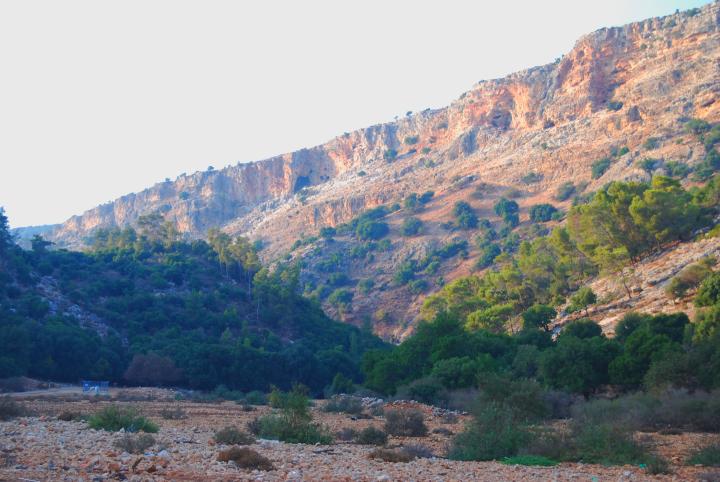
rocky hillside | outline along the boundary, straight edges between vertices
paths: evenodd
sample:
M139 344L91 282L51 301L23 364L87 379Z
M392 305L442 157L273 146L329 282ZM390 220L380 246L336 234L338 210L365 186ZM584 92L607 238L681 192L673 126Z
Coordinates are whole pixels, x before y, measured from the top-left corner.
M302 260L305 291L318 297L332 314L356 324L370 321L386 338L402 338L410 329L425 295L446 281L477 269L481 251L476 245L477 229L459 229L452 211L456 202L465 201L478 217L500 230L500 222L492 207L500 197L513 198L520 206L520 225L512 230L518 240L538 233L537 225L529 221L529 207L546 202L566 211L575 196L594 191L612 179L648 179L652 172L680 164L692 168L702 162L705 152L696 137L686 133L685 124L690 118L720 121L720 34L720 4L714 3L703 8L618 27L601 29L580 39L570 53L551 64L519 72L502 79L480 82L446 108L408 114L400 120L341 135L323 145L261 161L185 175L74 216L51 233L52 240L69 247L81 247L96 228L132 224L140 215L159 211L190 238L203 237L211 226L262 241L265 260ZM365 242L349 229L325 238L315 238L321 228L339 226L380 205L388 206L383 219L390 231L377 243ZM425 258L436 260L411 275L412 283L398 275L405 264ZM433 191L432 199L417 206L401 207L408 196ZM421 220L419 232L403 237L402 226L408 216ZM605 168L593 172L593 163L605 158Z

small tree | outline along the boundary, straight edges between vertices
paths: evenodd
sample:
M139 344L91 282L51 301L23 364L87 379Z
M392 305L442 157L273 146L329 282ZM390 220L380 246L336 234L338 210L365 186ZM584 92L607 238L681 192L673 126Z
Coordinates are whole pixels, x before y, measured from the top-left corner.
M536 304L532 306L522 314L523 322L523 329L542 329L545 331L551 331L549 326L553 319L557 316L557 312L552 307L541 304Z
M415 217L407 217L403 222L401 228L401 232L403 236L412 236L417 235L420 231L422 227L422 221Z
M588 307L593 304L597 303L597 297L590 287L581 287L570 299L570 308L572 311L576 311L584 309L586 316L588 315Z

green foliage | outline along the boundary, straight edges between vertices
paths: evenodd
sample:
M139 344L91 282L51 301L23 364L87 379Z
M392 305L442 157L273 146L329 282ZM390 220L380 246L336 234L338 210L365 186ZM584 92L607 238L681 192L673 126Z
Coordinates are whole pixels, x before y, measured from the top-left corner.
M131 228L97 232L87 253L52 250L23 251L14 244L8 245L0 280L0 335L0 377L24 375L44 379L73 382L86 378L143 384L184 386L207 391L225 383L229 391L267 390L270 383L289 388L294 381L304 382L317 394L339 373L359 380L359 362L364 350L384 346L375 337L356 328L331 321L317 305L298 295L299 267L280 263L271 271L260 267L256 243L212 231L208 241L178 242L162 218L151 216L142 219L141 232ZM109 333L102 338L69 315L52 315L40 295L39 279L33 273L42 265L67 299L106 322ZM371 210L364 219L385 215L383 210Z
M398 153L396 149L394 149L390 148L390 149L385 150L383 154L383 159L389 162L395 160L397 157Z
M526 426L517 420L516 414L510 408L494 403L487 403L479 406L473 413L473 420L466 426L465 430L454 438L448 454L449 458L455 460L494 460L516 456L523 445L527 443L532 435Z
M568 181L559 186L555 194L555 199L562 202L567 200L576 194L577 188L572 182Z
M720 303L720 273L714 273L706 278L704 280L700 285L695 298L695 302L696 306L703 307L711 306Z
M623 103L619 101L608 101L606 105L608 110L613 111L618 111L622 109L623 105Z
M550 204L545 203L543 204L534 205L530 207L529 212L530 220L534 222L546 222L551 220L553 216L558 210L554 206Z
M459 201L455 203L453 210L453 215L455 216L458 227L462 229L473 229L477 227L478 219L472 207L466 201Z
M389 233L389 226L385 223L372 220L362 220L357 226L355 232L358 238L364 240L374 239L373 240L381 239Z
M519 225L519 208L516 202L502 197L494 205L494 212L503 219L504 222L513 227Z
M541 355L539 371L541 378L549 385L555 388L588 395L603 385L609 382L608 367L613 360L619 355L621 349L617 343L602 337L595 337L583 339L572 336L564 336L559 339L556 346L551 350L547 350Z
M414 236L418 234L421 229L423 224L421 220L415 217L409 217L405 219L401 227L401 234L404 236Z
M692 170L687 164L679 161L669 161L664 164L663 168L667 176L671 177L680 178L684 178L688 176Z
M506 457L501 460L501 463L508 465L537 466L546 467L550 467L558 465L558 462L543 456L533 455L517 455L519 456Z
M591 170L591 175L592 179L599 179L609 168L613 161L609 158L603 158L592 163Z
M413 145L418 143L419 141L419 137L417 136L407 136L406 138L405 136L404 143L407 145Z
M720 467L720 444L712 444L698 449L691 453L687 460L687 465L700 465L714 467Z
M329 444L333 441L326 429L312 422L312 416L309 410L309 400L302 387L296 386L289 393L283 393L275 390L270 398L275 401L275 405L281 412L262 416L257 419L257 435L262 438L278 440L286 443L323 444Z
M570 301L569 310L572 312L581 310L585 310L586 314L589 306L595 304L597 301L597 297L590 287L581 287L576 293L571 296Z
M648 137L643 143L642 147L646 150L653 150L659 147L660 141L657 137Z
M112 405L104 408L95 413L88 418L88 423L89 427L97 430L103 430L116 432L122 429L126 432L136 432L140 431L150 433L156 433L159 429L157 425L139 414L135 408L131 407L124 407L117 405Z
M324 238L329 239L334 237L337 233L337 232L336 228L327 226L329 227L324 227L320 229L319 235Z
M522 313L523 324L523 328L527 330L532 329L541 329L548 332L550 329L549 325L557 315L556 310L549 306L541 304L535 304Z
M521 180L524 184L533 184L541 181L543 178L542 174L541 174L531 171L522 177Z
M644 171L650 175L657 169L660 163L659 159L645 158L637 162L637 166Z
M706 278L712 274L712 267L714 264L714 260L708 260L684 267L676 276L671 279L670 283L666 286L665 290L668 295L674 297L683 297L690 290L698 287Z

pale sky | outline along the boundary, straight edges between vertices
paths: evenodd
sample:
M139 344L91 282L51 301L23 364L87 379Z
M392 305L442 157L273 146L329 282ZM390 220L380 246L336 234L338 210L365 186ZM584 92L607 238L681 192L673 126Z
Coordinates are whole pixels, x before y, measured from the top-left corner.
M521 69L547 63L569 51L578 37L604 26L613 26L706 4L707 0L501 1L408 0L318 1L67 1L4 0L0 4L0 206L4 206L13 227L60 222L91 207L183 173L260 159L321 143L344 132L387 121L406 112L445 106L480 79L496 78Z

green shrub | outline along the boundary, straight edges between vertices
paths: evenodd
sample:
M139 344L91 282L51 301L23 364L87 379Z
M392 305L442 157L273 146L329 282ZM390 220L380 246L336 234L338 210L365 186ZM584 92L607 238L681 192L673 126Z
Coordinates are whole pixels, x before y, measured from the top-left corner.
M571 197L576 193L577 189L573 183L568 181L559 186L557 190L555 195L555 199L559 201L563 201L567 200Z
M645 469L647 473L653 475L668 474L672 473L669 464L666 459L656 455L650 455L647 459L645 464Z
M363 409L362 398L344 395L334 395L323 407L323 411L327 412L344 413L356 415L362 413Z
M531 206L529 210L529 214L531 221L536 222L546 222L551 220L553 215L558 210L553 205L545 203Z
M270 397L271 405L280 409L280 413L275 413L262 416L248 424L248 429L260 437L268 439L273 439L289 443L322 444L328 444L332 442L332 438L326 428L312 422L312 416L309 410L309 400L302 387L297 386L287 393L274 390Z
M513 410L498 403L485 403L474 411L474 419L466 426L465 430L456 436L453 440L448 454L449 458L456 460L495 460L517 455L520 448L529 441L531 434L523 424L519 423Z
M500 462L506 465L540 466L549 467L558 465L558 462L543 456L531 455L517 455L519 456L507 457L503 458Z
M668 295L678 298L685 296L688 290L698 287L703 280L713 273L709 266L703 263L696 263L682 269L676 276L672 278L665 290Z
M385 410L385 431L391 435L397 436L414 437L422 437L427 435L428 429L424 422L424 416L422 412L418 410L409 409L397 410L395 409Z
M384 150L383 156L384 160L388 161L392 161L397 158L398 153L396 149L390 149Z
M134 435L126 434L117 439L113 442L113 446L125 452L132 454L138 454L143 453L152 446L155 445L156 441L152 435L146 433L144 434Z
M218 455L217 460L221 462L228 462L232 461L239 467L244 469L270 471L275 469L275 468L271 461L256 451L247 447L232 447L222 451Z
M716 443L696 450L688 457L686 464L690 465L700 465L716 467L720 467L720 444Z
M591 175L592 179L598 179L604 175L604 174L609 168L612 162L610 158L603 158L592 163L591 169Z
M255 390L248 392L245 396L245 403L253 405L267 405L267 396L262 392Z
M159 430L158 426L146 418L138 414L138 411L132 407L123 407L116 405L106 407L90 416L88 420L89 427L98 430L103 430L116 432L122 429L127 432L136 432L140 431L150 433L155 433Z
M626 428L611 424L587 424L573 423L573 444L571 458L582 463L592 463L612 465L639 464L647 461L649 456L647 449L633 439L632 434Z
M404 236L413 236L417 235L420 231L423 224L421 220L415 217L407 217L403 222L401 229L401 234Z
M532 171L522 177L521 181L526 184L531 184L539 182L543 179L543 175L538 173Z
M230 445L247 445L252 444L256 441L253 436L240 430L234 426L229 426L215 432L213 439L219 444Z
M386 444L388 437L387 433L373 426L369 426L357 433L357 434L354 438L354 442L358 444L367 445L377 445L382 446Z
M417 136L407 136L406 138L405 136L404 143L407 145L414 145L418 143L419 141L419 137Z
M643 144L643 148L646 150L653 150L659 147L660 141L657 137L650 137L645 140Z

